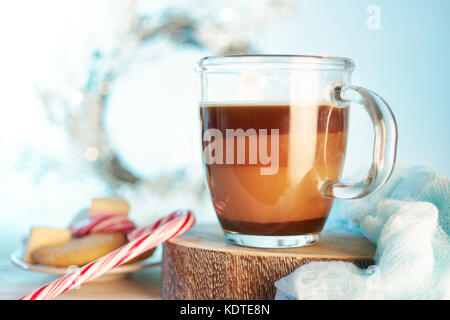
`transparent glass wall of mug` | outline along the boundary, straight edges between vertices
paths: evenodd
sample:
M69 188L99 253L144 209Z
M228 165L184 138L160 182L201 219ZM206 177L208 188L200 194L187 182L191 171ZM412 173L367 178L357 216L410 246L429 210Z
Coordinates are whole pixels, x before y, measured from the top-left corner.
M353 60L345 58L305 56L258 56L207 57L201 60L198 65L201 81L200 117L202 122L202 147L206 178L216 214L228 240L239 245L277 248L303 246L317 241L332 205L334 198L352 199L362 197L380 188L389 178L395 162L397 131L395 120L389 107L378 95L369 90L351 85L351 74L354 68ZM373 162L366 180L354 184L340 182L346 151L350 102L365 108L373 121L375 133ZM351 91L353 99L346 97Z

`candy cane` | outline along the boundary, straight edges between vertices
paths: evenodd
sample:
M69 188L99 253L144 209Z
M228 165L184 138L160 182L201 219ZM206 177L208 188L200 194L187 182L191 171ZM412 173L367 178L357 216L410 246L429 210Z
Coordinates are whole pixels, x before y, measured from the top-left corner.
M21 300L49 300L73 288L98 277L110 270L157 246L159 244L175 236L183 233L190 229L195 223L195 218L191 211L187 210L177 211L177 212L159 220L154 224L145 228L151 232L141 235L118 249L84 266L79 269L60 278L21 298ZM158 227L153 228L157 223Z
M183 214L183 210L178 210L176 211L175 211L169 215L158 220L158 221L151 225L138 229L134 230L129 233L128 233L127 237L129 241L138 237L142 236L142 235L153 231L161 225L173 219L178 215Z
M93 233L120 232L126 233L135 229L134 223L125 216L112 214L110 215L104 215L99 217L86 219L82 221L69 226L70 231L71 229L73 237L82 237L88 234Z

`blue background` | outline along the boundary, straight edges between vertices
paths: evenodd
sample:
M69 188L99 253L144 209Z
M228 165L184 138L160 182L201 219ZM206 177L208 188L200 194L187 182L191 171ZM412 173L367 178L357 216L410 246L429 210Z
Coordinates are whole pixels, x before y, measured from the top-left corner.
M261 38L260 42L265 52L274 52L335 55L351 57L357 62L352 83L367 87L381 94L390 105L397 119L399 130L398 161L427 165L448 177L450 173L449 159L450 115L448 100L450 65L450 2L445 0L431 1L414 0L382 1L363 1L357 0L335 1L299 1L299 16L293 20L276 23ZM368 29L365 24L369 16L365 10L371 5L377 5L380 9L381 29ZM364 139L356 139L352 151L364 149L366 143ZM352 124L357 133L363 132L366 126L354 124L362 119L353 117ZM348 160L355 156L350 154ZM360 162L355 160L355 165Z
M24 1L4 2L0 3L0 89L0 228L3 235L25 233L30 225L42 223L57 226L64 225L78 209L89 205L90 198L106 193L102 184L89 176L80 176L65 159L72 150L61 127L49 122L37 93L40 88L50 87L65 92L67 79L60 76L60 71L69 69L75 73L85 69L87 56L93 48L109 40L102 35L115 23L115 17L125 10L118 1L46 1ZM448 104L450 65L450 1L446 0L380 0L376 1L354 0L297 0L297 11L291 16L274 21L253 34L253 41L262 53L330 55L351 57L357 62L352 83L375 90L390 104L398 122L399 132L398 161L425 165L448 177L450 173L449 159L450 113ZM141 175L151 177L185 166L191 167L192 176L201 175L200 155L193 146L192 159L174 154L172 142L186 145L198 143L198 81L192 63L211 52L177 46L162 40L152 44L154 60L139 63L114 84L108 113L105 122L114 147L129 168ZM369 119L361 108L353 108L346 174L370 167L372 130ZM372 4L380 8L380 29L369 29L366 23L370 16L366 10ZM226 9L228 1L221 1L219 6Z

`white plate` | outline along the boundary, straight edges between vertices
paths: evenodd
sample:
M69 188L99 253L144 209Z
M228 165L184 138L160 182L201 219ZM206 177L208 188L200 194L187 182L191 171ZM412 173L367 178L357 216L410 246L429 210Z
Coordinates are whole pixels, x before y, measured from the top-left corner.
M119 266L109 271L98 278L91 280L94 281L100 281L116 279L123 277L127 274L149 268L155 266L160 265L162 261L162 249L159 245L152 256L145 260L130 264ZM20 248L11 253L10 258L11 261L15 266L24 270L37 272L57 275L62 276L77 269L79 267L73 266L65 268L47 266L39 264L28 264L23 260L24 252L24 248Z

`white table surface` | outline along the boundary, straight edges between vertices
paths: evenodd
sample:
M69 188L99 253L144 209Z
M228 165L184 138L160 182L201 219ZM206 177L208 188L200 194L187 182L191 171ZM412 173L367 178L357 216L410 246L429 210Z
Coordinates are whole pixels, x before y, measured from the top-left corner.
M126 276L122 278L102 281L100 280L82 284L79 289L73 289L57 297L56 299L80 299L85 300L97 299L104 300L129 299L133 300L150 299L160 299L160 280L161 266L156 266ZM28 271L18 269L7 260L3 259L0 262L0 300L17 299L29 293L43 285L57 278L57 276Z
M121 278L102 281L101 280L89 282L81 285L79 289L72 289L55 298L58 299L65 299L92 300L96 299L103 300L111 300L128 299L132 300L151 299L160 299L160 284L161 266L155 266L144 270L129 274ZM0 300L11 300L19 298L58 278L59 276L23 270L13 265L9 259L10 254L20 243L21 238L17 235L3 235L0 235Z

